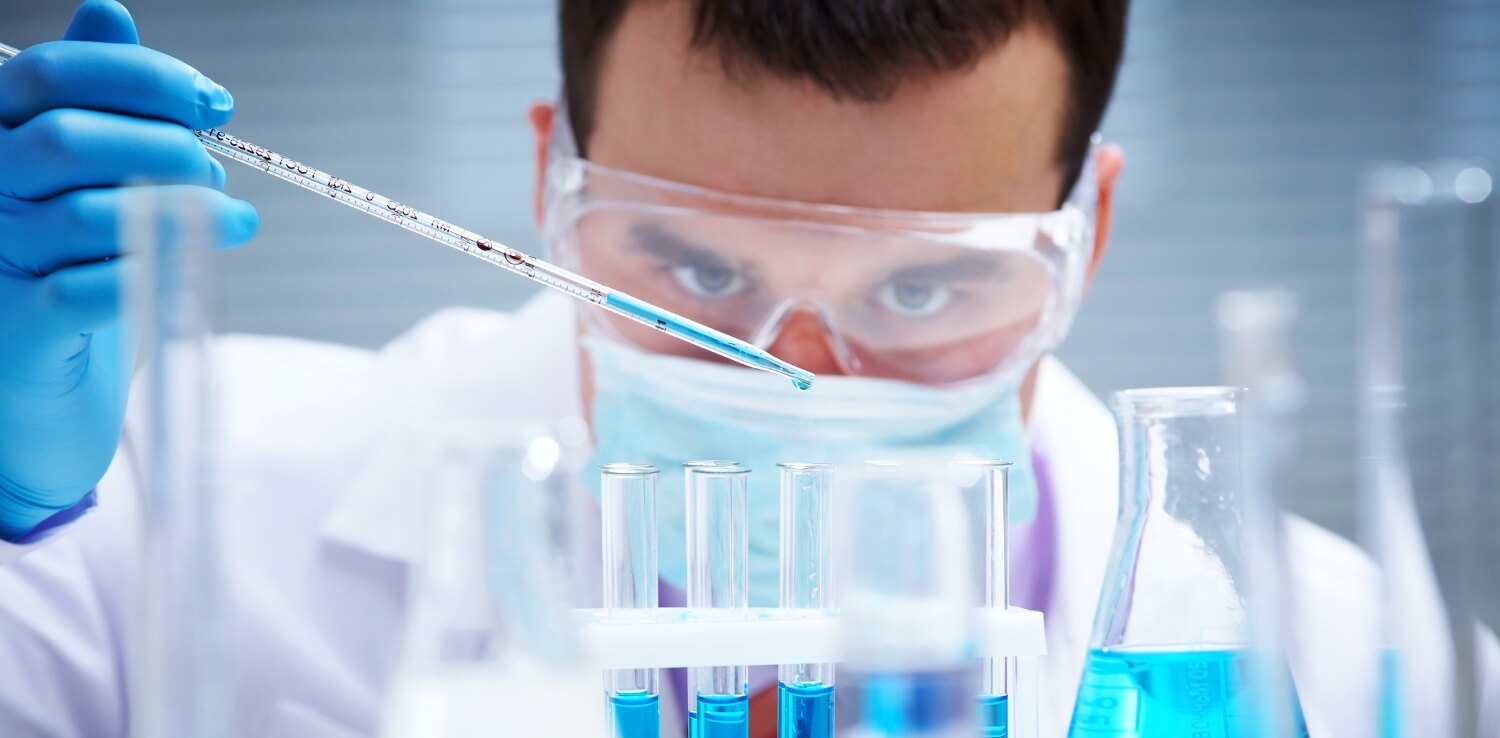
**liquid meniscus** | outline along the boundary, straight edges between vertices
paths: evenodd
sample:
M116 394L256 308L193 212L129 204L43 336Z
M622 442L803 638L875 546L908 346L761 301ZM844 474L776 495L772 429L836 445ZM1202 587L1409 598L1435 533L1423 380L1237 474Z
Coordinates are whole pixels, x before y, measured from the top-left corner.
M689 738L746 738L748 734L748 695L707 695L699 694L697 698L697 709L689 713Z
M978 710L978 735L982 738L1006 738L1008 734L1008 695L981 695L976 699Z
M660 733L659 700L658 696L644 691L618 692L609 698L615 738L658 738Z
M778 738L831 738L834 734L834 687L820 682L795 684L780 682L778 696Z

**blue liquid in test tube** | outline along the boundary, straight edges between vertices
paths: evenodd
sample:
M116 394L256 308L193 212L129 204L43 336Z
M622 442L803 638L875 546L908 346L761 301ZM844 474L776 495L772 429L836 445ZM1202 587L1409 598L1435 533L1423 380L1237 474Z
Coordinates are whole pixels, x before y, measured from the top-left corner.
M633 692L617 692L610 697L610 705L614 735L618 738L656 738L660 735L659 696L642 690Z
M748 469L732 462L690 462L684 465L688 576L685 595L688 608L747 609L748 603ZM688 671L689 707L689 738L748 738L749 703L747 665L693 667Z
M1008 475L1011 463L999 460L970 460L961 463L971 482L970 491L975 495L984 529L981 558L984 562L982 590L984 607L1001 610L1009 608L1008 523ZM1013 680L1014 660L1006 658L984 658L981 665L981 684L976 700L978 734L983 738L1005 738L1009 731L1009 693Z
M1008 731L1009 708L1008 695L980 695L978 699L979 715L979 735L983 738L1006 738Z
M779 685L778 706L779 719L778 735L782 737L796 736L800 738L832 738L834 721L834 689L832 685L812 683L789 684L782 681Z
M601 508L604 606L607 610L651 609L659 606L656 510L656 486L658 470L652 465L614 463L601 466ZM613 738L658 738L660 723L658 700L659 674L656 669L620 669L607 672L606 683Z
M748 695L728 695L699 693L697 697L697 709L690 714L689 738L744 738L748 733Z
M832 496L834 467L828 464L784 463L778 465L780 480L780 604L782 608L826 611L835 607L832 592ZM780 665L779 670L778 701L778 737L783 738L828 738L834 734L834 664L801 663Z

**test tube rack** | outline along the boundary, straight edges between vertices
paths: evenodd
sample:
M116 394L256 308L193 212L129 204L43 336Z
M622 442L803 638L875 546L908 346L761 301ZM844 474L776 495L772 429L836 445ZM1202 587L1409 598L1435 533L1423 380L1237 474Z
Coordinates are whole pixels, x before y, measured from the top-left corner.
M685 608L660 608L649 610L625 610L577 609L580 642L593 667L602 669L669 668L707 666L733 663L751 665L844 661L837 613L770 608L750 608L742 610L697 610ZM1037 697L1037 661L1047 651L1042 613L1019 608L977 609L974 621L976 639L974 657L1002 657L1015 659L1017 679L1010 692L1011 734L1014 738L1036 738L1038 730Z

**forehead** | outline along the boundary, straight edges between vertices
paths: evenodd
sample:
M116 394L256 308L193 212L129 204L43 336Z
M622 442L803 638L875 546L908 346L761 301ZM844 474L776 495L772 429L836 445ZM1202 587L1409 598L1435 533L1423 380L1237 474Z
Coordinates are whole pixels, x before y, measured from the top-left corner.
M588 156L601 164L710 188L770 197L878 208L985 212L1051 210L1063 176L1055 157L1067 99L1067 67L1054 40L1037 26L1023 26L968 68L945 73L914 75L885 100L872 103L834 98L807 81L750 73L726 75L716 51L691 48L687 2L635 2L627 11L602 56Z

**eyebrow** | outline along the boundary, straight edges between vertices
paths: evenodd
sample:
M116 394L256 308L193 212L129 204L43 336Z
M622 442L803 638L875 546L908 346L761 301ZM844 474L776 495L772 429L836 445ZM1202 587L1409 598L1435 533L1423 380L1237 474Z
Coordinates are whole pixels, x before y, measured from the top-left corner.
M679 264L702 264L707 263L728 264L727 260L712 250L696 244L652 222L635 223L629 229L640 248L664 260Z
M653 222L640 222L632 225L629 230L641 249L661 259L676 264L700 265L711 264L735 267L730 261L716 251L697 244ZM1004 275L1007 270L989 255L963 254L947 260L901 267L890 273L888 279L897 280L961 282L982 280Z
M995 259L973 254L966 254L944 261L903 267L892 272L890 279L897 280L901 279L917 281L970 281L990 278L1003 269Z

